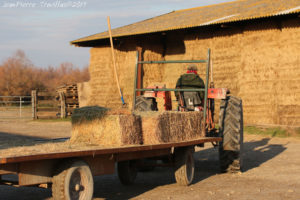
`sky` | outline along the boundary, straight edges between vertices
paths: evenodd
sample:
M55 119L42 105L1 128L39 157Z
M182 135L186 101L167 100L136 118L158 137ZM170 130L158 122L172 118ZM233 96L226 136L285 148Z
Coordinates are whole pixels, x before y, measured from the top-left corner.
M126 25L150 18L176 10L208 5L231 1L234 0L134 0L0 0L0 64L4 61L18 50L23 50L27 56L35 66L41 67L56 66L64 62L70 62L79 68L89 65L89 48L85 47L77 47L70 45L70 41L97 33L103 32L107 30L107 16L110 16L111 26L114 28Z

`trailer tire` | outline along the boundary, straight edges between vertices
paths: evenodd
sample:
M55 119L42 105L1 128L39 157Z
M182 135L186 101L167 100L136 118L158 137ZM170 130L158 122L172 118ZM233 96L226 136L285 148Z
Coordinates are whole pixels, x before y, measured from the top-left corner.
M147 159L147 158L145 159L141 159L140 161L142 165L137 167L139 173L140 172L149 172L154 170L156 166L157 162L157 160Z
M129 185L133 184L137 176L137 171L136 162L134 161L120 161L122 162L118 162L117 167L118 171L118 175L120 182L124 185Z
M70 160L70 161L63 163L59 168L56 175L53 178L52 191L52 195L54 200L91 200L93 197L93 189L94 185L93 178L89 165L83 161L79 160Z
M228 96L225 100L222 100L220 105L219 128L219 133L223 140L220 142L219 149L219 156L220 168L221 172L238 172L242 170L242 160L243 138L243 118L242 99L232 96Z
M174 173L176 181L179 185L187 186L191 184L194 178L194 169L195 169L193 153L194 153L194 147L184 147L180 148L176 148L174 151L174 160L175 162Z

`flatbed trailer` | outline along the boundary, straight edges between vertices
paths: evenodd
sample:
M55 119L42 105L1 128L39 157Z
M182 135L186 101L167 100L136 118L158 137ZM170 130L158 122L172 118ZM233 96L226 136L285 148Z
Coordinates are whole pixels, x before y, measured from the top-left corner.
M136 176L139 167L142 167L145 159L164 160L159 166L169 166L174 168L175 177L177 182L182 185L188 185L192 182L194 174L194 162L193 158L194 148L197 145L202 145L208 142L218 142L223 139L220 137L205 137L194 140L181 142L148 145L135 145L120 147L116 147L106 148L94 146L84 150L76 150L76 148L69 151L59 152L39 153L28 155L22 155L7 157L0 155L0 175L13 174L17 174L18 178L18 182L12 182L5 180L1 180L2 184L18 186L29 186L52 187L52 192L54 199L91 199L93 194L93 176L112 174L115 172L115 164L119 165L117 168L120 181L124 184L132 184Z
M97 146L84 146L84 148L69 148L62 150L58 148L54 151L26 154L22 152L16 156L0 155L0 175L11 174L18 174L18 181L14 183L5 180L1 180L2 184L22 186L52 186L52 194L55 200L71 200L75 199L86 200L92 199L94 186L92 177L101 175L114 173L116 163L119 178L122 184L132 184L136 177L138 170L142 171L150 169L156 166L168 166L174 168L174 175L177 183L181 185L189 185L193 182L195 168L193 155L195 146L204 146L205 143L211 142L218 146L219 152L220 170L223 172L233 172L240 171L242 167L243 125L243 119L242 100L236 97L227 95L227 89L208 88L210 55L210 50L208 50L208 57L206 60L162 61L140 61L139 51L137 54L134 84L133 105L133 112L136 108L137 95L141 92L152 92L156 98L158 92L168 92L172 91L183 92L205 92L204 98L203 115L205 122L205 137L200 138L188 141L147 145L136 145L111 147ZM156 64L165 64L170 63L206 63L206 80L205 89L142 88L137 82L141 81L140 64ZM212 115L214 112L214 99L220 99L219 130L215 129ZM160 165L156 160L161 160Z

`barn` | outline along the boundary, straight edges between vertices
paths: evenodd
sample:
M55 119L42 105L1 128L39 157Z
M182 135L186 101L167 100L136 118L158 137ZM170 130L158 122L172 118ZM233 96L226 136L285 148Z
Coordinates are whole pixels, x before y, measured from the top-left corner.
M131 109L133 95L135 63L137 50L141 52L141 60L192 60L207 59L207 49L211 48L211 57L213 65L213 80L217 88L229 88L232 94L243 98L244 120L245 124L281 125L300 126L300 0L241 0L226 3L175 11L112 30L114 40L118 77L125 101ZM87 87L91 89L86 95L87 105L97 105L114 108L120 108L122 104L115 81L108 32L103 32L72 41L71 44L81 47L91 47L89 69L91 78ZM181 74L185 73L186 66L182 64L155 64L142 66L143 76L142 83L144 87L158 83L164 83L169 88L174 88L176 81ZM198 64L201 77L205 76L205 65Z

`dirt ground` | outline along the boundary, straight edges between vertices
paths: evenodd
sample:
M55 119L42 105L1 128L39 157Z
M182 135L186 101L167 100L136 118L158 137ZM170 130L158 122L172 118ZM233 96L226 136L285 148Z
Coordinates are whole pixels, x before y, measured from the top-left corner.
M157 168L154 172L139 173L135 184L131 186L124 186L120 184L116 175L110 175L95 177L95 182L94 197L96 200L105 199L109 200L116 199L189 199L210 199L214 200L225 199L232 200L230 199L248 200L256 199L267 200L300 200L300 140L291 138L271 138L254 135L245 135L244 152L244 166L243 173L235 174L220 174L218 168L218 151L209 144L204 148L197 148L194 156L196 161L195 179L192 185L188 187L178 186L175 182L171 168ZM34 122L26 120L13 121L11 120L0 120L0 139L2 142L6 140L12 140L18 138L55 138L68 137L70 134L71 122ZM0 199L11 200L16 200L51 199L51 189L44 189L28 187L23 187L17 188L6 186L0 186ZM4 178L14 178L11 175Z

